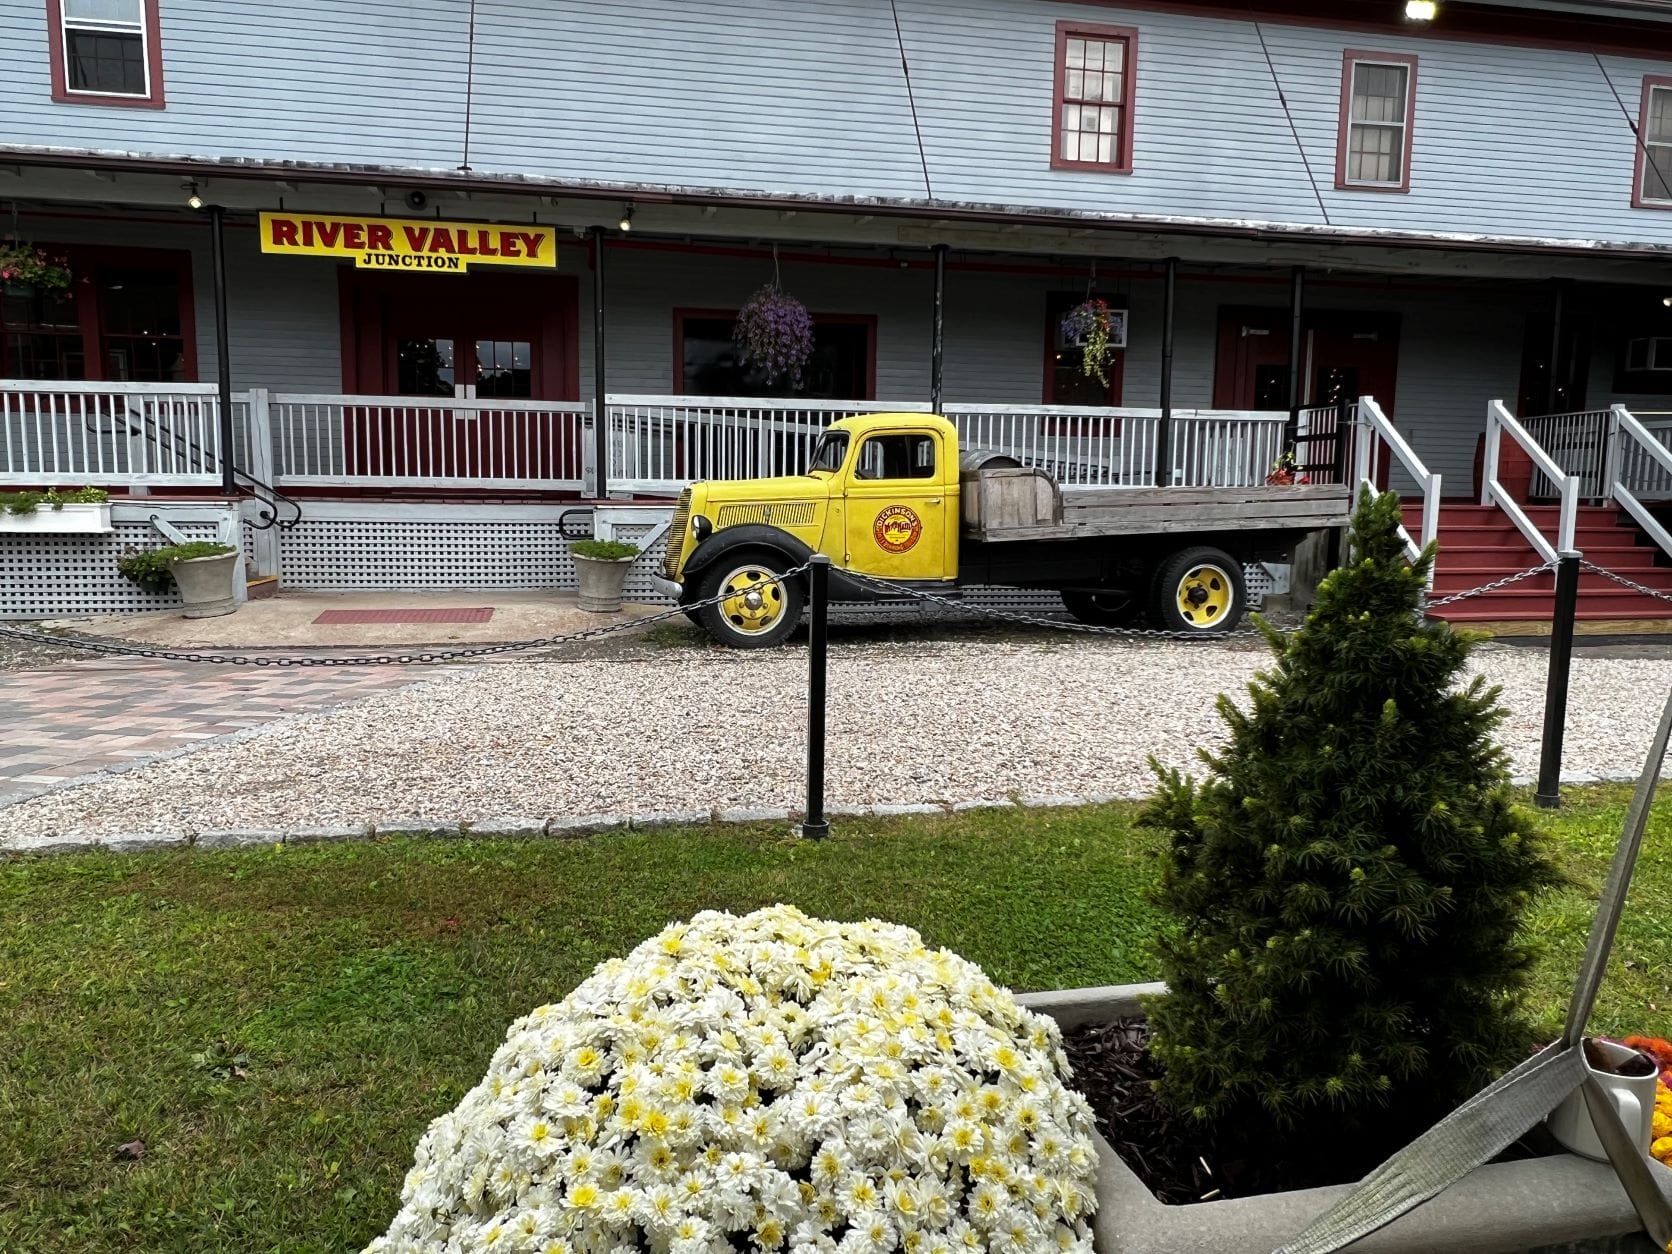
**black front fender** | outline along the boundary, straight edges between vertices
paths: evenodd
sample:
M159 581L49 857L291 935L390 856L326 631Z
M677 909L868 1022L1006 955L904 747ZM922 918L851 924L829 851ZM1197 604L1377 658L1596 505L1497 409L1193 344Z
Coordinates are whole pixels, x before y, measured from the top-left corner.
M780 554L790 566L800 566L811 558L813 550L797 537L778 528L766 524L750 523L723 528L713 532L695 548L684 564L682 572L682 583L689 597L698 575L727 555L745 549L749 549Z

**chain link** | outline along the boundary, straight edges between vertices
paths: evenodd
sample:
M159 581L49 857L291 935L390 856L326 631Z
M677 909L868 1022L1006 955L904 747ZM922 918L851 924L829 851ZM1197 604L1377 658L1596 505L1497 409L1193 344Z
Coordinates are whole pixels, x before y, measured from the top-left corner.
M1662 601L1672 602L1672 593L1648 587L1587 560L1583 560L1581 564L1582 568L1604 576L1613 581L1629 589Z
M1440 598L1424 600L1424 610L1428 611L1450 604L1486 594L1509 586L1543 572L1554 570L1557 564L1550 562L1542 564L1501 578L1480 586Z
M552 647L599 639L627 630L676 618L735 597L741 593L805 573L812 563L807 562L765 579L703 599L634 619L610 623L564 635L446 650L342 656L257 656L172 651L93 640L83 637L61 637L0 625L0 635L44 646L74 648L102 654L221 665L267 667L328 667L430 664Z

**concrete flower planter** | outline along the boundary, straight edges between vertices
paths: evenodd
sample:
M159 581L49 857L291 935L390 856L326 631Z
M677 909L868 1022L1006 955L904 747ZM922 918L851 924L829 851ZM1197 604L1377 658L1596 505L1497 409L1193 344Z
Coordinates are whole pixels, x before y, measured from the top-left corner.
M51 534L108 533L112 531L110 506L108 502L95 503L65 503L55 509L50 506L43 506L23 514L0 512L0 533Z
M579 609L599 613L617 613L622 608L625 577L637 556L611 560L587 557L576 554L573 558L577 572Z
M242 555L235 550L224 554L170 561L169 566L185 603L184 618L200 618L219 616L232 613L236 607L235 581Z
M1566 1254L1620 1254L1649 1248L1634 1211L1609 1166L1566 1153L1543 1158L1483 1166L1425 1204L1349 1247L1351 1254L1429 1254L1434 1251L1467 1251L1471 1254L1529 1254L1535 1250ZM1101 1136L1097 1137L1099 1210L1093 1227L1098 1254L1270 1254L1352 1190L1346 1185L1179 1206L1159 1202ZM1140 997L1165 991L1162 984L1101 987L1019 995L1020 1004L1056 1019L1063 1028L1143 1014ZM1672 1171L1651 1163L1663 1191L1672 1199Z

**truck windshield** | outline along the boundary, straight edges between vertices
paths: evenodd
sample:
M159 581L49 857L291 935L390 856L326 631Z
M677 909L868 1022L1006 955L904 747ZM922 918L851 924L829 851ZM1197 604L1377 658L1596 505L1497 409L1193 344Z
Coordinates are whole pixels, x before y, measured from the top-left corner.
M845 458L849 440L848 433L836 431L827 431L819 437L808 463L808 473L823 472L834 473L840 469Z

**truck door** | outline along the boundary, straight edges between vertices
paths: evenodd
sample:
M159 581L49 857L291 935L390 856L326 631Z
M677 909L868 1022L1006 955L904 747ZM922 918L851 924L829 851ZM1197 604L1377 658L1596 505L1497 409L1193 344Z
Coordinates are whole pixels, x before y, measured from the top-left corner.
M853 459L847 488L844 567L857 572L902 581L943 581L956 574L947 567L948 495L943 484L945 451L940 436L932 431L881 432L864 436Z

